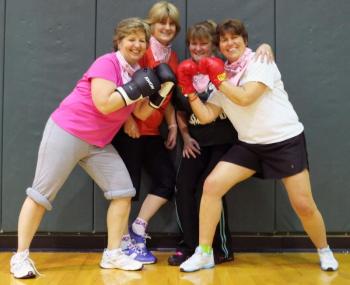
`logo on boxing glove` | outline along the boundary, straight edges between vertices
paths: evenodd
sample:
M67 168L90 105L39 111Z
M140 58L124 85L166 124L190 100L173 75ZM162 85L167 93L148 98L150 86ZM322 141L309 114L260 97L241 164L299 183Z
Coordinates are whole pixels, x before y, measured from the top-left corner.
M149 85L151 89L155 89L154 85L149 78L150 77L145 76L144 78L145 80Z
M224 72L222 73L217 75L217 79L220 81L222 81L226 80L226 72Z

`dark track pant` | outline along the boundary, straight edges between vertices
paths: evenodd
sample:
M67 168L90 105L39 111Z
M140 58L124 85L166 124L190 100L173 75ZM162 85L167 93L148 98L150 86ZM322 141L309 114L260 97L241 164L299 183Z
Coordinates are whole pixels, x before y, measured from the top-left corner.
M201 154L195 158L182 158L177 175L176 188L176 207L179 225L182 231L185 250L193 251L198 244L199 228L199 204L202 193L204 180L209 174L219 161L222 156L232 145L217 145L213 146L201 147ZM213 243L214 253L226 257L233 254L231 234L228 226L227 209L225 197L222 198L223 208L220 220L217 227Z

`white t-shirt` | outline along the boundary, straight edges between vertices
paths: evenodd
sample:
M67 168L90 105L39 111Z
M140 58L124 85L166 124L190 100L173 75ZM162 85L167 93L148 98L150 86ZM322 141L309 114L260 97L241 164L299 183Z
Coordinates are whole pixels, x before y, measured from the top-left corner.
M269 144L283 141L296 136L302 132L304 128L289 100L282 81L281 80L281 75L275 63L268 63L252 60L248 65L240 80L239 85L254 81L263 83L268 87L267 91L263 94L254 102L247 106L241 106L236 104L229 99L222 93L218 91L213 91L207 102L220 106L224 111L236 129L238 133L239 140L251 144Z

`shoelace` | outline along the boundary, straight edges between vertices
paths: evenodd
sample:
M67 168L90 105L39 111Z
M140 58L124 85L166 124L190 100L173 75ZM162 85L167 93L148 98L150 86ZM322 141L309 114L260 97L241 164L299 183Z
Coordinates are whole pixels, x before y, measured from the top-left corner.
M145 246L146 242L146 239L151 239L151 236L146 233L142 236L140 235L142 238L142 242ZM142 243L137 243L135 239L131 239L132 243L138 247L139 248L142 248L137 246L137 244L141 244Z
M335 263L336 261L333 255L329 253L324 253L319 257L323 260L322 261L329 263Z
M142 250L142 248L140 248L136 245L132 243L131 242L128 246L128 250L129 249L136 252L136 253L140 255L144 255L144 257L147 253Z

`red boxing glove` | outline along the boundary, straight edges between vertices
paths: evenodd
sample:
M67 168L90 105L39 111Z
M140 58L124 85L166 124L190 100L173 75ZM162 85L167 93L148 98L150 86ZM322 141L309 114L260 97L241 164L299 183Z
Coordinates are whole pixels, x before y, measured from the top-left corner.
M178 66L177 70L177 74L178 84L180 87L184 96L186 96L191 93L195 93L196 91L193 85L193 76L197 74L198 72L198 68L196 63L191 59L189 59L182 61Z
M210 80L215 86L217 88L219 88L219 86L226 78L226 73L224 67L224 63L220 58L214 57L205 57L207 58L203 58L199 61L198 68L199 73L206 74L209 76Z

